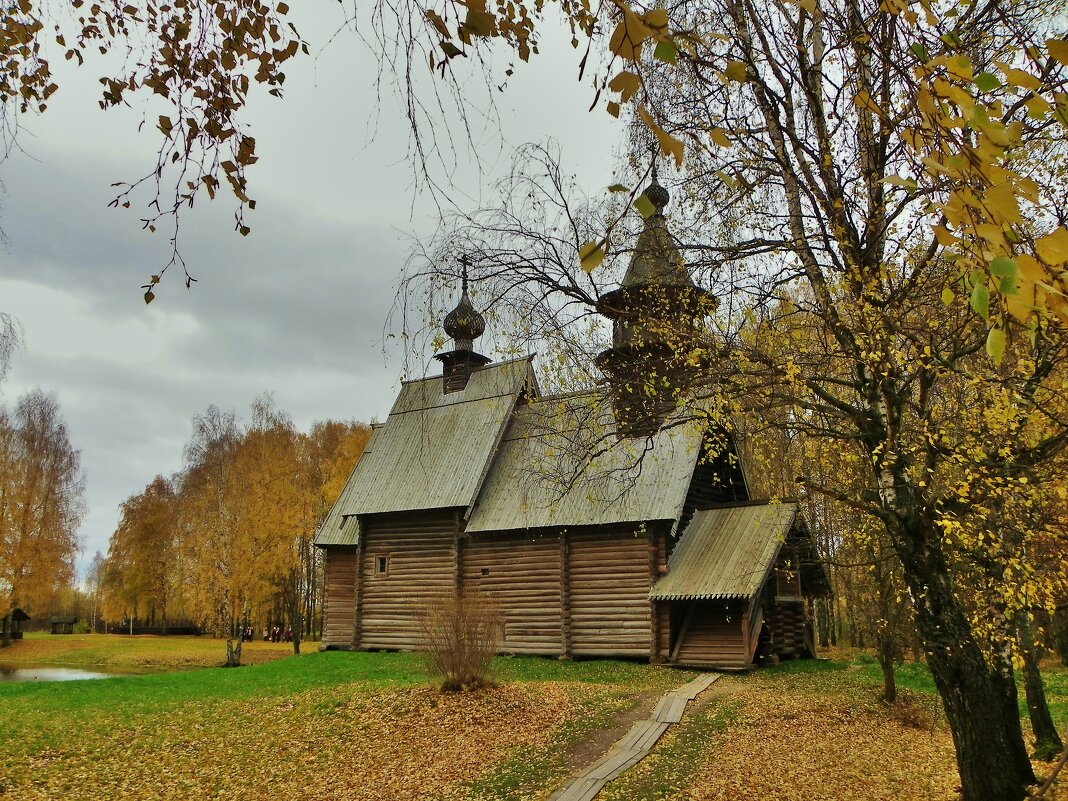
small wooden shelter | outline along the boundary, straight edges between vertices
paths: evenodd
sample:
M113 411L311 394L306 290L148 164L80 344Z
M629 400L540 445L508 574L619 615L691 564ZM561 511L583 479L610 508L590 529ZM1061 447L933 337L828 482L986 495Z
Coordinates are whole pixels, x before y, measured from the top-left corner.
M19 640L23 639L22 624L31 618L22 608L13 608L9 614L8 621L9 630L7 634L10 640Z
M469 299L465 280L461 300L444 324L456 347L436 357L444 364L443 375L405 383L385 423L376 426L369 444L315 539L325 553L326 586L324 648L417 649L422 645L417 613L441 594L467 589L493 600L505 619L501 651L571 657L637 657L696 666L744 669L764 659L814 655L808 598L825 590L826 581L795 503L753 500L737 449L730 437L651 405L632 389L628 376L645 370L667 380L665 346L640 328L636 308L651 287L668 286L673 309L699 313L701 291L690 283L664 225L667 192L655 184L646 193L659 210L646 223L626 278L601 311L613 320L613 345L597 362L620 393L542 395L529 357L495 364L473 350L486 325Z
M51 634L73 634L73 627L78 621L78 617L74 616L52 616L50 619L50 628Z

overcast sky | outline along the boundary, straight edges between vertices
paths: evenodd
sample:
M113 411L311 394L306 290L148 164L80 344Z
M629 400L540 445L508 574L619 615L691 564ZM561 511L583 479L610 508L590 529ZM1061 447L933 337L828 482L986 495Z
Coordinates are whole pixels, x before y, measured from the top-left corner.
M0 393L7 405L35 386L56 393L86 472L88 512L82 525L82 567L96 550L105 551L122 501L158 475L178 471L192 416L211 404L244 411L256 395L268 390L303 430L320 419L382 419L388 412L403 368L399 354L384 348L383 329L410 239L432 233L437 215L426 193L417 196L407 155L410 134L399 101L388 94L376 102L376 61L353 33L343 33L324 49L324 43L342 22L340 4L324 1L292 12L313 53L287 69L286 97L255 102L253 122L260 162L248 173L258 208L250 217L253 233L244 239L233 231L232 206L222 192L216 203L203 203L183 219L183 253L198 283L187 293L177 273L169 276L151 306L144 305L140 286L170 255L166 239L140 231L140 209L109 209L113 181L136 178L152 168L157 139L150 123L138 134L143 108L101 113L92 62L80 73L60 67L60 88L43 117L22 120L21 152L0 163L0 225L7 239L0 247L0 309L21 321L25 342ZM520 65L498 104L504 137L499 163L503 169L511 146L552 137L561 144L564 162L590 193L612 182L612 153L622 128L601 110L587 113L593 90L576 82L579 54L566 45L570 35L548 38L531 65ZM488 170L461 154L454 173L461 186L451 195L461 207L474 207L490 185L500 143L494 124L477 147Z

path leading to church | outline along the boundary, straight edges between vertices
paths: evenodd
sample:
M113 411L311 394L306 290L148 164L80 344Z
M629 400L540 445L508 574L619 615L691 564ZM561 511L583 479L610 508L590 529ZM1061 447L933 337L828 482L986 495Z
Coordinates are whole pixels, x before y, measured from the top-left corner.
M571 779L549 797L549 801L593 801L605 785L620 776L647 756L660 738L673 725L681 721L687 705L719 678L721 674L709 673L701 676L669 692L662 697L647 719L636 722L625 736L611 747L605 755L587 767L577 776Z

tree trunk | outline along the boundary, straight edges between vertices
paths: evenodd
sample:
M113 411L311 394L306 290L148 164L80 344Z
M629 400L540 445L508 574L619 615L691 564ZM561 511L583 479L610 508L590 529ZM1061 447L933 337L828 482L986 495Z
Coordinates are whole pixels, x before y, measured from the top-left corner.
M235 638L235 630L239 623L236 617L230 616L225 627L226 633L226 667L238 667L241 663L241 647L242 639L240 634Z
M817 600L819 639L819 644L820 648L828 648L831 644L831 639L833 627L833 615L831 603L829 598L821 598Z
M1036 644L1031 626L1024 615L1019 615L1017 629L1019 642L1023 657L1023 670L1025 692L1031 727L1035 738L1034 753L1035 757L1044 761L1051 761L1064 747L1051 715L1048 704L1039 665L1043 650Z
M891 637L885 633L879 636L878 661L882 671L884 684L883 697L884 702L888 704L896 704L895 651Z
M11 631L11 624L12 616L10 612L3 617L2 628L0 631L0 647L7 647L10 645Z
M1027 786L1036 781L1023 739L1018 710L1016 688L1010 673L1008 679L985 659L965 613L954 593L944 555L940 550L938 533L918 519L913 518L901 525L893 538L903 564L904 576L914 600L917 628L927 651L929 668L942 700L953 738L962 785L962 801L1018 801L1025 797Z
M300 601L295 592L293 602L290 609L291 616L290 627L292 634L293 653L299 656L303 622L300 613Z

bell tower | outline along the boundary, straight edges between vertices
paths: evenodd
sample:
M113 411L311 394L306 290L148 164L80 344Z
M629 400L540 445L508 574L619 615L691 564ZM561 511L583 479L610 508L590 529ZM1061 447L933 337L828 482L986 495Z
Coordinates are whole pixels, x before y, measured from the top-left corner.
M715 306L715 297L693 284L667 226L664 210L670 200L669 192L658 183L654 166L652 181L643 193L656 209L645 221L628 268L619 288L603 295L596 304L599 312L613 323L612 347L599 354L595 362L607 379L614 404L618 434L623 437L652 435L678 405L681 393L695 377L701 362L691 352L696 333Z

